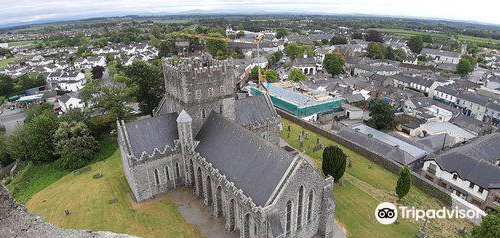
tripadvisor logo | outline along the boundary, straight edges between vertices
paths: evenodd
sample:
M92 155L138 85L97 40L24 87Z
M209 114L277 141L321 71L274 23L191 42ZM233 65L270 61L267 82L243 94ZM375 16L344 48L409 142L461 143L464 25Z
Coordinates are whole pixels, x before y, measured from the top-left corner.
M444 207L438 210L432 209L427 210L417 209L414 207L409 208L409 207L400 206L399 208L393 204L388 202L384 202L379 204L375 210L375 216L378 222L385 225L392 224L397 220L398 216L398 208L400 211L400 215L402 219L413 219L417 221L428 218L435 219L435 218L444 219L461 218L474 219L478 219L482 216L478 211L471 209L467 210L463 209L460 209L457 207L453 210Z
M388 202L384 202L380 204L379 204L375 210L375 216L378 222L382 224L386 225L394 223L397 219L397 212L398 214L397 207L393 204Z

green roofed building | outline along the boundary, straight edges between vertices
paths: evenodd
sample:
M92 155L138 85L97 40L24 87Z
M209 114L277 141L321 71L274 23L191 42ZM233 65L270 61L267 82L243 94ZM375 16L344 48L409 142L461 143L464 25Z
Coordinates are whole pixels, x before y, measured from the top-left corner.
M275 106L296 116L303 118L315 118L317 114L322 114L334 112L342 110L341 105L342 99L323 94L320 97L292 91L288 89L280 87L275 84L267 83L267 91L268 91L272 101ZM264 89L261 87L252 87L250 93L253 95L259 95L264 93Z

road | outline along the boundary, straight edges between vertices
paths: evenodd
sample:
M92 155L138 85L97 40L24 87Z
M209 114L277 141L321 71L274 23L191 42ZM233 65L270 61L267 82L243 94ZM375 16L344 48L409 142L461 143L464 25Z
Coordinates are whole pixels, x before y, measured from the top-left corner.
M6 133L8 134L12 132L17 126L22 125L26 117L26 113L24 109L20 109L16 108L15 110L10 110L4 107L2 109L3 113L1 114L0 115L0 124L5 126L6 128Z

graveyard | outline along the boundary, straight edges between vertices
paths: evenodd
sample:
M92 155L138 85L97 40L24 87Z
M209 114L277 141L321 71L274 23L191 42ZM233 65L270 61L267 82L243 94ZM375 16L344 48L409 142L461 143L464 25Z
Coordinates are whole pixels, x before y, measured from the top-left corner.
M399 203L394 191L399 176L372 162L368 159L337 143L307 130L283 118L281 137L291 146L312 158L319 169L321 167L322 149L318 150L317 145L318 139L322 146L335 145L340 147L352 162L352 167L347 166L342 185L336 184L334 188L334 196L336 207L336 220L349 231L348 237L414 237L423 223L405 220L390 225L382 226L376 221L373 212L373 207L384 201L410 206L415 206L429 208L441 208L442 205L419 189L412 185L410 193ZM472 224L464 220L448 220L443 219L429 222L427 227L432 237L456 237L457 232L465 227L470 228ZM304 130L304 139L301 147L299 137Z
M64 228L83 229L97 231L112 231L118 233L124 233L146 237L199 237L197 230L183 219L176 206L169 198L163 198L139 204L132 203L129 196L130 191L125 179L118 150L114 154L105 160L90 165L90 170L86 167L67 175L36 194L25 204L30 212L46 217L47 221Z

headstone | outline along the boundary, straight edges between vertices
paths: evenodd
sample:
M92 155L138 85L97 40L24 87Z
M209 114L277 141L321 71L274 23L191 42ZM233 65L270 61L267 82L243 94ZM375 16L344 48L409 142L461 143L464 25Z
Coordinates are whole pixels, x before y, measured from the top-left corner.
M115 199L108 200L108 204L113 204L117 202L119 200L117 198L113 198Z
M309 133L307 130L305 133L305 139L308 140L309 138Z
M289 125L288 124L287 129L290 133L291 129L291 126Z
M70 210L64 209L65 216L69 216L71 213L68 211Z
M103 177L104 176L100 173L93 175L93 179L98 179Z
M350 158L349 161L348 167L351 168L353 167L353 162Z
M320 141L319 136L316 141L316 144L320 144Z

